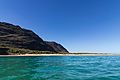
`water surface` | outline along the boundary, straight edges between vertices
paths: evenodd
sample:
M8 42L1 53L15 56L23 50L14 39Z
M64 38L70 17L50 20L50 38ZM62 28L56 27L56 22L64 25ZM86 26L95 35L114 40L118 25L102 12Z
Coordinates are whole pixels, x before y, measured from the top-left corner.
M45 57L41 56L43 57L0 57L0 80L120 80L120 57L116 56L107 56L109 57L98 56L94 57L96 56L91 57L89 56L69 56L51 57Z

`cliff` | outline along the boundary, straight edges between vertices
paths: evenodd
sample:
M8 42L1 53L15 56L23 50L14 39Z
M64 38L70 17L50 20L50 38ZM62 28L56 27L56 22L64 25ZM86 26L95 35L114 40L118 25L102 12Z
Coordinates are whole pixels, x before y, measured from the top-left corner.
M46 51L59 52L68 52L63 46L59 45L57 44L59 43L54 43L57 45L55 45L51 42L45 41L32 31L30 30L24 29L19 26L3 22L0 22L0 46L8 47L17 48L27 49L34 50Z
M62 53L67 52L68 52L67 49L65 49L62 45L55 42L51 42L45 41L46 43L47 44L53 48L56 52L62 52L60 53L64 52Z

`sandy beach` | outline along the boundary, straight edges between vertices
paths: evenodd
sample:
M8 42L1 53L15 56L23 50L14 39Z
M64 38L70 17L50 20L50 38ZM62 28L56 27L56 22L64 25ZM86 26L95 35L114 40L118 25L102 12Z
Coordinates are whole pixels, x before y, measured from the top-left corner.
M0 55L0 57L5 56L120 56L120 54L96 54L92 53L94 54L26 54L14 55Z

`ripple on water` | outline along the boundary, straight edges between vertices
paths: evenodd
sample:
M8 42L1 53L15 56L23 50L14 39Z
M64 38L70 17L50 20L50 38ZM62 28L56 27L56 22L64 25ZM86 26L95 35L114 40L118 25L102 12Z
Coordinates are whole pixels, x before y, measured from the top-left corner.
M116 56L103 57L101 56L92 57L92 56L87 57L83 56L79 57L75 56L68 56L54 57L50 56L52 57L1 57L0 60L0 80L119 80L120 78L120 57Z

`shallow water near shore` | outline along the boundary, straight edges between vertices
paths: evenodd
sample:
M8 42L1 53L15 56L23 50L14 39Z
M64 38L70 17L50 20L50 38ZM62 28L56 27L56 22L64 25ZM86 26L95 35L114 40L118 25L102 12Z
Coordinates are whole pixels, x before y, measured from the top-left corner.
M120 56L49 56L43 57L45 56L37 57L17 57L13 56L15 57L0 57L0 80L119 80L120 78Z

